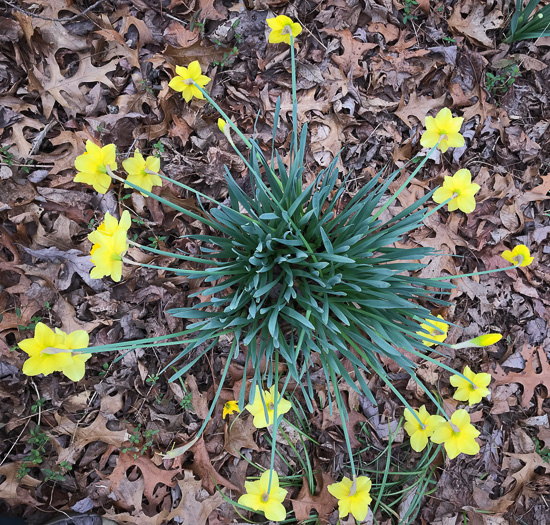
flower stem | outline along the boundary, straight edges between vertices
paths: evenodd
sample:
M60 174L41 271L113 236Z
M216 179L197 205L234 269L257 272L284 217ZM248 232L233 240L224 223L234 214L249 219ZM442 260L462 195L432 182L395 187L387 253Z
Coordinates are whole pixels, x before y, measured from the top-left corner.
M342 398L340 394L336 394L338 387L338 383L333 369L331 368L329 372L331 377L331 381L335 390L335 395L340 416L347 449L350 460L352 478L355 479L356 477L356 473L355 466L353 458L353 453L350 440L347 426L347 422L349 419L349 415L345 406L344 406Z
M203 271L191 270L179 268L175 268L153 265L137 262L127 258L128 257L122 257L122 261L127 264L135 266L139 266L154 269L169 271L179 273L183 275L194 275L198 276L219 275L227 275L223 272L207 272Z
M516 264L517 265L492 270L488 270L479 272L475 272L466 274L462 274L449 276L445 276L436 278L429 278L433 281L437 281L450 280L460 278L475 276L494 273L515 269L519 267L521 263L521 261Z
M280 394L278 388L278 361L279 353L276 354L275 371L275 383L274 381L275 389L275 398L273 418L273 422L272 447L270 463L270 472L267 491L269 495L272 481L272 475L274 470L274 466L276 446L276 439L279 422L277 411L279 401L282 399L287 387L291 376L288 373Z
M198 258L176 253L168 252L143 245L129 239L128 238L128 243L140 249L151 252L157 254L175 258L204 264L213 265L215 266L220 264L218 262L211 260L205 260Z
M290 47L291 53L291 64L292 86L292 94L293 110L292 114L293 124L293 133L295 138L294 142L295 146L295 150L292 154L297 155L298 141L298 135L297 112L297 99L296 76L295 54L294 45L294 36L291 30L290 35L291 43Z
M430 216L447 204L456 197L455 193L453 196L441 203L437 206L430 210L424 215L424 219L428 218Z
M371 222L376 220L397 198L400 194L409 184L412 180L417 174L430 157L434 150L439 146L439 142L432 147L428 153L422 160L418 166L396 192L395 194L391 196L385 204L372 216L372 220Z
M106 166L107 172L112 179L121 182L162 203L181 213L212 227L218 229L216 223L182 207L138 186L124 179L113 173L110 166Z
M223 118L226 122L235 132L247 146L250 149L252 149L252 145L248 139L244 135L240 130L232 121L230 118L212 98L208 92L203 88L195 82L194 83L195 87L197 87L210 104L214 107Z

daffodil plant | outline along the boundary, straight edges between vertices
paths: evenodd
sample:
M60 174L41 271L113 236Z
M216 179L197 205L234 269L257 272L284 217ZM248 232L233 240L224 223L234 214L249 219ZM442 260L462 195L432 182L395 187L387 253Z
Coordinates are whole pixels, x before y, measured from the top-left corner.
M454 288L449 276L427 279L415 275L427 265L419 261L437 255L432 248L395 247L404 235L422 226L425 218L447 204L449 211L473 212L478 185L472 182L469 170L460 170L452 177L446 177L442 187L432 191L391 218L382 219L383 214L427 162L437 147L443 152L466 143L460 131L463 120L445 108L434 117L426 117L426 130L419 142L430 151L383 178L380 172L349 198L345 193L347 177L339 172L336 159L312 179L304 177L307 142L307 124L298 129L294 41L303 28L285 15L266 20L271 30L269 42L290 45L293 106L289 161L286 165L274 146L281 104L278 100L274 113L273 147L268 157L254 137L245 136L205 89L212 79L204 75L198 60L176 68L177 75L168 84L187 101L206 99L219 113L218 127L247 166L251 191L245 194L227 168L225 175L229 197L225 204L162 174L159 158L145 157L137 150L121 163L128 177L117 174L116 149L113 144L101 146L88 140L85 153L76 159L77 180L105 194L114 180L207 226L209 233L188 236L202 244L200 256L142 246L127 239L131 221L127 210L119 220L107 213L103 223L88 237L91 242L92 278L110 277L116 282L121 281L123 265L140 265L202 280L201 299L195 306L171 308L167 313L187 321L186 330L173 334L88 348L87 336L53 332L39 323L35 338L19 344L30 356L23 371L30 375L60 371L75 381L83 377L84 363L93 352L124 351L153 346L176 346L178 350L162 372L179 363L180 369L170 377L171 382L181 377L224 336L232 340L210 410L192 444L203 433L218 401L232 359L245 348L242 388L238 399L224 404L223 418L247 409L257 429L271 428L275 437L280 423L292 404L284 397L289 386L300 391L306 407L312 412L316 389L312 375L319 365L324 373L331 412L336 405L343 421L342 428L350 459L353 453L346 423L349 417L341 392L341 381L375 404L376 400L365 378L375 373L405 406L406 429L413 449L420 452L430 442L443 445L451 459L460 453L475 454L480 449L475 439L479 434L465 409L458 409L449 420L436 398L416 376L417 359L424 359L451 372L457 400L475 404L488 394L489 374L474 374L468 367L462 374L435 359L438 345L451 346L445 343L450 322L424 305L449 306L443 297ZM285 490L280 487L271 449L271 466L258 481L246 483L246 492L238 502L276 522L285 518ZM364 520L371 498L369 477L358 476L352 460L350 475L328 488L339 501L340 518L351 514L357 519ZM416 411L398 391L381 364L381 358L392 360L420 384L441 415L429 414L425 406ZM203 212L199 215L152 192L164 179L196 196ZM161 255L195 263L196 270L137 263L126 254L130 245ZM513 265L502 270L527 266L533 259L524 245L502 254ZM487 334L453 347L484 347L498 341L499 334ZM404 170L412 169L408 178L394 194L387 197L390 186ZM245 156L232 139L238 136L248 151ZM172 457L189 448L188 444L169 453ZM439 205L427 210L425 206L432 198ZM279 377L279 364L284 363L285 376ZM193 351L194 358L184 362Z

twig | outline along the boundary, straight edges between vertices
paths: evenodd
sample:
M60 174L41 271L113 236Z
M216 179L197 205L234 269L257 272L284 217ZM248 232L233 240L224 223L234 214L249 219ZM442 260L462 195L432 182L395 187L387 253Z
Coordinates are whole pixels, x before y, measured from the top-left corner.
M0 462L0 466L2 466L7 459L8 459L9 455L13 449L17 444L25 431L30 421L30 417L26 422L24 427L19 435L8 451Z
M19 11L26 15L44 20L50 21L61 22L67 22L72 21L86 14L90 11L104 2L106 0L99 0L90 6L80 13L68 18L57 18L43 17L45 16L35 14L20 7L14 4L8 0L3 0L5 4L6 4Z
M0 162L0 166L5 166L12 167L10 166L23 167L44 168L52 168L54 164L52 161L52 163L48 165L36 164L26 164L12 163Z
M39 150L41 145L50 129L57 124L57 120L50 120L44 128L36 137L33 141L32 147L29 153L29 157L35 154Z

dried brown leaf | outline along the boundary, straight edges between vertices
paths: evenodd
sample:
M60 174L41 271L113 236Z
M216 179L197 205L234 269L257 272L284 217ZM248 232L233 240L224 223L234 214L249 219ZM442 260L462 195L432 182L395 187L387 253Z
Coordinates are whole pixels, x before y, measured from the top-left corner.
M0 485L0 499L12 506L21 505L27 505L34 506L39 504L24 487L34 488L40 485L40 481L26 474L19 482L17 475L21 463L6 463L0 467L0 476L5 476L6 478Z
M522 403L523 408L528 409L536 388L540 385L544 385L549 393L550 391L550 366L545 352L542 347L531 348L525 343L521 352L525 362L525 369L521 372L505 372L499 364L496 365L496 369L491 374L494 380L492 386L494 387L511 383L518 383L523 386ZM540 361L541 373L537 373L536 369L538 365L534 362L536 358Z
M328 28L324 28L321 30L330 36L334 36L340 38L344 51L342 55L332 55L331 58L335 64L343 70L346 75L353 69L353 77L356 78L363 76L365 74L365 70L359 63L365 53L373 48L377 47L377 44L360 42L359 40L355 39L349 29L339 30Z
M55 102L59 103L70 115L74 116L78 113L83 113L88 103L80 87L84 83L100 82L115 90L114 83L105 75L117 68L118 60L114 60L99 67L94 66L89 55L81 57L78 69L75 74L67 78L61 73L60 68L53 53L49 51L44 61L29 72L29 90L35 90L39 92L43 105L44 116L49 119Z
M493 41L487 34L488 31L501 28L504 24L505 19L501 11L495 8L485 16L485 3L479 3L463 1L456 5L451 16L448 20L449 27L454 33L466 36L472 43L490 48L494 47Z
M315 495L311 495L307 479L303 477L303 485L297 497L291 500L296 519L300 522L309 518L311 510L316 509L321 523L328 523L328 519L337 505L337 500L330 493L326 487L334 482L333 478L326 472L317 470L314 474L317 488Z

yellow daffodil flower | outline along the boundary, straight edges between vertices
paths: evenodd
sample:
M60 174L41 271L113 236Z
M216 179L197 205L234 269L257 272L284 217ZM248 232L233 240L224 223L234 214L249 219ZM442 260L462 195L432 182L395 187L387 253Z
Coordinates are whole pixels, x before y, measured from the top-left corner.
M111 236L102 236L99 247L94 249L96 245L92 248L93 252L91 261L95 266L90 273L91 279L99 279L109 274L115 283L120 281L122 276L122 257L128 249L127 232L123 229L119 229Z
M461 169L455 173L452 177L446 176L442 187L438 188L433 195L433 200L437 203L442 203L449 199L453 199L448 202L448 207L449 213L458 209L467 214L473 212L476 206L476 201L474 196L480 189L479 185L471 182L471 174L469 170L465 169Z
M191 62L188 67L176 66L176 71L177 75L169 82L169 87L181 93L186 102L190 102L193 97L200 99L204 99L202 92L197 88L196 84L203 88L212 80L209 77L202 74L201 66L197 60Z
M18 346L30 356L23 365L23 373L29 376L41 374L47 375L57 371L61 372L72 381L78 381L84 377L85 369L85 363L93 354L72 354L71 350L87 348L89 344L89 334L83 330L77 330L68 334L56 328L54 332L42 322L36 324L34 337L20 342Z
M530 265L534 259L531 255L529 249L524 245L516 245L512 251L506 250L502 253L502 257L513 265L517 265L523 267Z
M91 251L91 255L93 256L96 250L100 248L101 244L102 238L106 237L110 237L112 238L115 233L120 230L127 232L131 225L131 218L128 210L124 210L121 216L120 222L108 212L106 212L103 222L92 233L88 234L88 238L93 244Z
M271 29L269 36L269 43L285 43L291 46L291 34L295 39L302 31L302 26L288 17L283 15L280 15L276 17L266 19L267 24Z
M405 409L404 416L406 420L404 428L410 437L410 443L413 450L420 452L428 445L428 439L439 425L445 423L445 419L441 416L437 415L430 415L424 404L418 411L414 411L418 417L418 420L410 409ZM419 418L421 422L418 421Z
M367 476L359 476L353 481L345 476L340 482L328 485L327 489L334 497L338 499L339 517L341 519L347 516L350 512L355 519L359 521L365 520L368 512L368 506L372 500L370 495L371 481Z
M149 192L151 192L153 186L162 186L162 180L158 174L160 167L160 158L152 156L148 156L146 160L137 148L133 157L126 159L121 163L128 174L127 181ZM130 187L127 183L123 186L126 188ZM142 192L143 197L147 195Z
M75 182L81 182L93 186L94 190L102 194L106 193L110 186L111 178L107 171L108 165L113 171L117 169L116 156L116 148L114 144L109 144L103 147L98 146L88 139L86 145L86 151L75 159L75 167L78 172L74 179Z
M274 408L277 395L277 415L278 417L288 412L291 408L291 403L278 395L274 384L269 391L263 391L263 400L265 403L265 409L261 396L259 387L256 387L254 401L252 404L248 404L245 408L247 410L254 416L253 423L256 428L264 428L274 423ZM268 417L266 420L266 407Z
M236 412L239 413L240 411L238 406L238 402L234 400L230 400L224 404L223 412L222 417L224 418L228 415L232 414Z
M474 348L480 348L490 346L496 343L502 339L502 335L497 333L491 333L489 334L485 334L464 342L454 344L452 347L456 349L476 347Z
M420 325L421 331L416 332L416 334L423 336L429 335L431 340L423 340L422 343L427 346L433 346L437 342L441 343L446 339L448 330L448 324L444 322L443 318L440 314L436 317L442 320L442 322L431 320L425 320L432 324L424 324L424 323Z
M462 373L467 379L455 374L450 377L450 381L451 385L457 388L453 398L460 401L468 401L469 405L471 406L480 402L482 398L486 397L489 393L489 389L487 387L491 381L491 375L487 373L474 373L467 365Z
M218 118L218 122L217 123L219 128L222 133L224 133L224 129L226 125L226 121L224 119L220 118Z
M470 422L470 416L466 410L461 409L454 412L450 420L437 427L430 439L435 443L443 443L450 460L462 453L475 456L480 450L479 444L474 440L481 434Z
M426 116L425 121L426 130L423 134L420 142L423 147L433 148L439 141L439 149L444 153L451 147L462 147L465 143L464 137L459 132L464 119L461 117L453 117L451 112L448 108L444 108L434 117Z
M286 518L286 510L282 503L286 496L287 490L279 487L279 479L276 471L272 472L271 486L268 493L270 471L265 471L258 481L251 482L245 481L245 485L246 493L239 498L238 503L247 507L255 511L264 513L266 519L276 522L280 522Z

